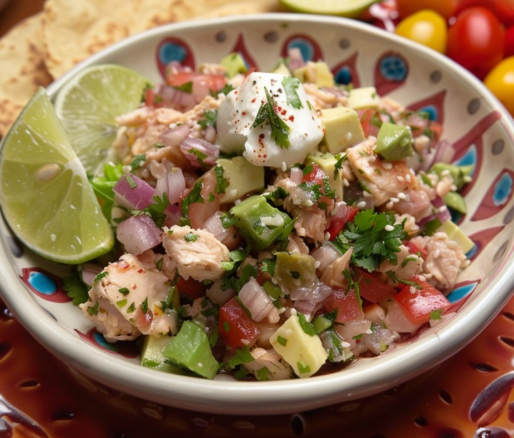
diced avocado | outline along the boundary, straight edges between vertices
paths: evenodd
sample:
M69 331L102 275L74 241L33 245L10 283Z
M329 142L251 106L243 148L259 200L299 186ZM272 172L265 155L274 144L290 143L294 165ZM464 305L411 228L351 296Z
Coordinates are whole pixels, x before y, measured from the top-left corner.
M458 243L464 253L469 252L475 245L473 241L460 229L460 227L450 220L448 220L443 223L441 227L438 231L442 231L447 233L449 239L454 241Z
M365 140L364 132L360 123L358 115L354 110L344 107L338 107L321 110L320 120L326 130L321 144L326 146L331 154L335 155Z
M379 131L377 138L377 142L374 150L385 159L391 161L398 161L409 157L413 154L412 141L412 136L407 127L401 126L388 122L384 122Z
M270 342L273 347L293 369L296 375L301 378L309 377L317 372L325 362L328 356L318 336L311 336L304 332L301 326L297 315L291 315L285 322L270 338Z
M223 167L223 177L228 180L228 184L225 189L225 193L221 194L220 199L220 204L232 203L246 194L253 192L262 192L264 189L264 166L255 166L242 156L238 156L230 159L222 158L217 160L217 164Z
M210 347L208 338L203 329L198 325L190 321L184 321L180 330L165 349L163 353L164 356L179 367L185 368L201 376L209 379L213 379L217 373L219 368L219 364L214 357Z
M235 223L236 227L245 240L251 245L254 250L258 251L268 247L272 243L277 240L282 240L286 238L292 230L294 223L292 219L285 213L270 205L263 196L258 195L254 195L242 201L233 207L230 211Z
M324 153L317 151L307 156L305 162L306 165L316 163L322 171L327 175L331 189L335 191L336 196L339 200L343 200L343 192L342 169L336 169L336 164L338 163L339 157L333 155L329 153Z
M453 192L448 192L443 198L443 200L446 205L447 206L460 213L465 214L467 213L467 206L465 201L463 197L459 193Z
M349 107L355 110L369 108L374 109L378 109L380 101L377 93L375 87L364 87L360 88L354 88L349 91L348 104Z
M189 373L169 361L164 357L163 352L167 345L171 342L172 338L168 336L162 336L158 337L154 336L146 336L143 345L140 357L142 366L165 372L175 374L186 375Z
M461 166L440 162L434 164L431 168L429 172L436 173L440 179L443 175L443 173L448 173L452 179L457 189L461 189L463 185L470 181L471 178L469 176L472 170L473 170L473 166Z
M290 289L295 289L301 287L310 287L317 283L316 266L316 261L312 256L303 254L291 254L287 252L276 252L276 261L274 273L274 278L279 286L284 286Z
M294 70L293 72L293 76L299 79L303 83L313 83L320 87L334 87L335 83L334 78L328 66L325 62L309 62L307 65Z
M289 69L285 63L285 59L281 59L277 65L275 66L271 72L272 73L285 75L283 76L291 76L291 73Z
M226 68L228 77L231 78L235 76L240 73L246 73L248 70L245 61L239 53L231 53L220 60L220 64Z

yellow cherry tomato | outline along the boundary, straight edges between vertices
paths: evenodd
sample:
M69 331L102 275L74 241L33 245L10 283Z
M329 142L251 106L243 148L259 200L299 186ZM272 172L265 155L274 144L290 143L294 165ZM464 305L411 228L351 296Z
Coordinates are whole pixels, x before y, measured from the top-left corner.
M437 13L431 10L422 10L406 18L399 23L396 29L396 34L417 42L433 49L441 53L445 53L447 44L447 25L445 19Z
M506 58L496 65L488 74L484 80L485 84L489 89L503 104L510 113L510 114L514 116L514 56Z

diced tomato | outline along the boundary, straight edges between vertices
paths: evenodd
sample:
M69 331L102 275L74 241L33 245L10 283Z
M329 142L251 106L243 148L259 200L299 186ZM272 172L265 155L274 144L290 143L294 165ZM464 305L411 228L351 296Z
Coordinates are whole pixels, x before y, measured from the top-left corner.
M361 297L372 303L376 303L386 299L394 297L397 293L397 291L394 287L390 286L385 283L381 281L373 275L365 270L357 269L358 273L361 278L359 282L359 288Z
M236 298L233 298L221 307L219 313L219 324L218 328L221 339L232 349L243 348L246 344L249 348L254 345L260 335L260 331L258 326L241 306L238 302Z
M420 324L430 321L430 312L437 310L445 311L451 304L442 293L433 286L425 281L421 281L418 277L411 280L421 285L421 290L413 286L406 285L394 298L406 311L406 315L411 322L415 324Z
M311 164L312 170L306 174L304 174L302 178L302 182L306 183L310 183L313 185L318 185L322 187L323 187L324 183L324 179L326 179L327 175L322 171L318 165L314 163L315 164Z
M330 217L330 222L327 231L330 235L329 241L333 241L337 236L345 227L347 222L351 222L359 210L358 208L342 204L340 204L337 209L336 213Z
M193 83L193 93L196 88L203 88L207 90L218 91L224 87L227 79L224 75L207 74L203 74L195 72L182 71L171 74L171 73L165 78L169 86L178 87L191 82Z
M156 96L154 90L151 88L147 88L144 93L145 103L146 107L150 107L154 106Z
M334 322L343 323L351 321L363 319L364 315L359 297L357 295L354 289L350 289L346 294L345 289L339 288L334 288L334 292L322 302L322 308L324 313L331 313L336 307L338 311Z
M363 110L361 114L360 115L360 121L365 137L369 137L369 132L370 122L372 118L376 111L368 108L368 109Z
M408 247L409 251L410 254L414 254L416 255L419 253L422 258L426 259L428 255L428 251L425 249L420 247L411 241L410 241L405 245Z
M441 124L437 122L433 121L431 121L428 130L430 131L431 145L433 148L437 145L442 134L443 128Z
M204 296L207 288L203 283L192 278L186 280L180 276L176 286L180 292L185 295L194 299L200 298L200 297Z

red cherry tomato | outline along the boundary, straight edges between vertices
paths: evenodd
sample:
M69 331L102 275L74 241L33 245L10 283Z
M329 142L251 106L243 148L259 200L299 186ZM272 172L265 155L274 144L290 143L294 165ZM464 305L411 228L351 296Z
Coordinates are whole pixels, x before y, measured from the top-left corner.
M463 66L476 75L478 78L483 79L492 68L503 59L504 53L505 35L505 31L503 26L496 16L489 10L483 7L472 7L461 12L457 17L456 21L450 28L448 34L448 43L447 56Z
M489 10L507 27L514 25L514 0L459 0L455 12L455 16L459 15L464 10L476 6L483 6ZM412 0L406 0L414 2Z
M458 2L458 0L397 0L398 10L400 17L404 18L422 10L432 10L436 12L447 20L454 15Z
M514 56L514 26L512 26L506 30L505 35L505 52L504 54L505 58L509 57Z

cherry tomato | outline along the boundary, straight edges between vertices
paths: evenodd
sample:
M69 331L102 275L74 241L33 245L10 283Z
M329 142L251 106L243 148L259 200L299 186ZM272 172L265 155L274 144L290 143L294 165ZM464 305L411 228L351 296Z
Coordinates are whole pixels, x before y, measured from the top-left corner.
M459 15L464 10L476 6L482 6L488 9L507 27L514 25L514 0L460 0L456 8L455 15Z
M484 81L485 84L489 89L505 106L508 111L514 116L514 55L505 59L495 66L487 76Z
M514 26L512 26L506 30L505 35L505 49L504 56L507 57L514 56Z
M399 23L396 29L396 34L417 42L441 53L445 53L447 44L447 27L445 19L437 13L431 10L422 10L406 18Z
M505 39L505 31L503 26L495 15L488 9L481 7L472 7L461 12L457 17L456 21L450 28L448 34L448 44L447 55L452 59L476 75L478 78L483 79L491 69L503 59Z
M409 16L419 11L429 9L436 12L447 20L454 15L459 0L397 0L398 11L401 17L404 18Z

